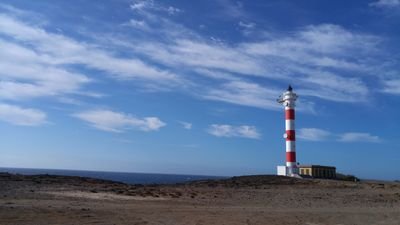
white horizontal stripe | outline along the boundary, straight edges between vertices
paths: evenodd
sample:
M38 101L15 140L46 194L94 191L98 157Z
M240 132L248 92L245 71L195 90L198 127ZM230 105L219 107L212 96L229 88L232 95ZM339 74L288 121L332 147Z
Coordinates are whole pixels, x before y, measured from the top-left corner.
M293 120L285 120L285 126L286 130L295 130L295 121Z
M296 162L286 162L286 166L288 167L292 167L296 166Z
M295 141L286 141L286 152L295 152L296 148Z

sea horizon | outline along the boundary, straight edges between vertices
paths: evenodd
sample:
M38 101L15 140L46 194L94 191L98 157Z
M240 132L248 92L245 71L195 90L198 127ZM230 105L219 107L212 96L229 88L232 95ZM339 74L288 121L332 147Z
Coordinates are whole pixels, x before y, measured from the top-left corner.
M190 181L210 179L218 179L229 178L230 176L199 175L185 174L177 174L157 173L135 172L102 171L90 170L61 169L37 168L29 168L7 167L0 167L0 172L13 173L11 174L34 175L52 175L73 176L86 177L98 179L108 180L130 184L169 184L180 183Z

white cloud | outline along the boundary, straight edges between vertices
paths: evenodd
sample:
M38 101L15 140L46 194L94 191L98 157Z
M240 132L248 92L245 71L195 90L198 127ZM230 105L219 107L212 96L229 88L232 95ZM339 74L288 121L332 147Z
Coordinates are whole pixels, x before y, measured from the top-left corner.
M335 134L325 130L317 128L302 128L298 130L298 134L295 135L300 139L308 141L322 141L331 140L343 142L374 142L372 143L380 142L381 140L378 136L374 136L368 133L356 132L348 132L340 134ZM334 139L334 137L339 137L338 139Z
M400 7L400 0L378 0L378 1L370 3L369 5L373 7L384 8L389 8Z
M322 141L327 139L331 134L329 131L324 130L316 128L301 128L296 136L300 139L311 141Z
M296 83L300 84L301 89L308 95L332 101L347 102L365 101L370 91L360 76L348 76L348 73L354 74L360 74L375 76L370 72L375 70L374 62L370 61L370 55L376 54L378 45L381 40L376 36L349 31L339 26L330 24L323 24L316 26L309 26L290 36L278 38L256 43L243 43L242 47L246 53L260 57L273 62L278 74L283 74L282 79L289 79L290 74L297 74L297 77L293 77ZM267 63L267 67L272 66Z
M221 85L210 88L202 94L202 98L225 102L246 106L254 107L271 110L282 110L282 106L276 102L277 97L282 94L282 90L278 90L278 89L274 87L262 86L256 83L242 80L235 80L226 82ZM313 103L303 99L299 105L298 110L304 112L311 113L315 113L315 108Z
M243 4L241 1L221 0L217 0L216 3L219 4L222 9L221 13L220 11L221 16L225 19L230 19L230 18L234 19L239 18L246 16L246 13L243 8Z
M155 3L151 0L147 1L134 1L130 6L131 9L134 10L143 10L143 9L151 7L152 3L153 4Z
M331 24L321 24L319 25L307 26L290 35L274 38L259 42L241 44L245 52L250 54L267 57L281 57L295 65L310 66L322 66L328 68L339 68L357 70L363 70L366 65L356 61L357 56L373 52L380 40L377 36L354 32L347 30L340 26ZM358 50L352 54L347 53Z
M238 80L239 82L240 78L237 77L230 73L220 71L216 70L213 70L200 68L199 69L195 69L195 72L199 74L208 78L231 81Z
M90 79L84 75L77 73L71 72L61 67L51 65L51 61L48 56L39 54L20 45L8 42L0 38L0 47L3 51L0 51L0 74L2 79L0 81L0 98L16 99L23 98L30 98L44 96L50 96L77 92L81 86L91 81Z
M348 132L350 133L345 133L340 135L339 141L344 142L367 142L376 143L381 141L381 139L377 136L372 135L368 133Z
M228 82L219 87L212 88L202 97L209 99L227 102L241 105L250 106L267 109L280 109L281 107L276 101L276 97L280 95L280 91L268 89L261 86L256 83L247 82L241 81L231 81L233 82Z
M238 137L255 139L259 139L262 135L257 131L256 127L247 125L237 126L222 124L211 124L208 130L209 135L210 134L219 137Z
M392 80L388 80L384 81L384 87L383 92L389 93L392 94L400 94L400 79L394 79Z
M214 44L203 41L199 41L188 39L179 39L172 42L174 43L168 43L164 44L160 43L145 43L139 46L133 46L136 50L151 57L152 59L167 65L176 67L179 66L183 66L197 68L218 69L230 72L243 74L244 75L269 76L269 74L265 72L264 66L257 60L233 48L219 44Z
M125 25L130 26L137 29L145 30L145 31L150 29L147 23L143 20L138 20L132 19L127 23L123 25Z
M307 75L302 78L300 78L298 82L303 84L306 88L305 89L301 88L297 91L303 96L310 96L317 97L328 100L340 102L363 102L367 100L367 96L369 95L369 91L365 83L359 78L346 78L336 75L332 73L321 71L312 71L310 70L308 75Z
M9 51L3 54L5 59L6 73L21 64L30 65L23 68L35 68L39 71L49 68L64 74L59 76L70 79L70 83L58 82L44 83L31 74L47 74L34 71L21 71L19 75L7 75L9 79L0 84L0 97L16 99L25 96L61 95L68 93L79 93L81 87L93 80L68 68L73 64L101 71L117 79L146 81L138 83L143 87L149 87L154 90L164 90L179 86L185 91L190 84L190 92L207 99L266 109L279 109L274 100L280 93L277 83L296 83L295 87L301 94L305 110L313 111L313 104L306 98L311 97L340 102L362 102L367 100L371 92L362 76L377 76L375 65L377 57L371 57L380 52L379 45L381 38L371 35L353 31L337 25L329 24L310 25L288 33L270 35L261 41L230 44L213 42L180 24L174 22L166 17L169 11L180 11L173 7L167 7L152 1L134 1L130 6L135 13L134 18L130 19L131 25L147 29L145 38L141 35L126 40L115 38L107 39L108 50L118 45L135 57L121 57L96 45L78 41L65 36L49 32L39 26L30 24L4 14L0 15L0 33L13 38L13 44L20 51ZM198 82L198 74L218 80L211 85L206 82ZM222 5L242 10L241 4L233 5L223 1ZM241 22L238 26L255 29L255 24ZM184 77L174 72L179 71L188 75ZM31 94L13 90L30 90ZM248 81L255 76L259 81ZM3 41L6 45L10 41Z
M141 45L130 46L136 51L149 57L153 60L173 68L180 68L194 71L202 75L215 75L219 77L223 74L229 74L223 78L237 80L244 76L251 77L258 77L263 79L290 83L295 82L305 95L338 102L365 102L370 94L370 90L361 75L368 76L377 76L378 63L371 56L379 53L379 45L382 40L377 36L350 31L340 26L329 24L323 24L312 26L308 26L286 35L274 36L264 41L243 43L234 45L210 42L196 36L185 33L176 37L176 33L168 37L166 43L156 42L145 42ZM270 85L264 88L277 89Z
M160 25L153 28L152 35L163 35L163 41L148 41L138 40L142 44L128 45L134 51L149 58L154 61L173 69L185 70L187 73L194 72L201 75L207 75L212 78L226 80L226 83L215 83L221 86L229 86L231 81L241 80L244 76L251 77L258 77L260 87L268 89L279 89L274 85L275 81L282 83L296 83L296 90L301 90L306 99L310 96L326 100L340 102L365 102L376 89L368 86L367 79L380 79L384 77L381 60L386 56L382 48L382 43L384 39L378 36L353 30L334 24L319 24L306 26L284 33L270 32L260 41L254 41L232 44L222 41L212 41L185 27L155 13L147 12L154 16L149 20ZM242 10L242 4L235 5L228 1L218 2L225 8ZM196 88L196 94L208 97L210 88L203 88L200 83ZM239 26L245 29L255 29L255 24L242 22L245 20L239 20ZM228 101L235 104L240 101ZM221 98L212 98L218 100Z
M173 15L181 12L181 10L177 8L171 6L170 5L167 9L168 14Z
M165 12L170 15L173 15L182 12L182 10L178 8L171 6L165 6L161 4L157 3L156 3L152 0L135 0L130 6L131 9L135 11L147 14L146 10L152 10L160 12Z
M238 24L241 31L243 35L247 36L254 35L255 27L256 29L256 24L251 22L247 23L246 23L242 21L241 20Z
M246 23L242 21L239 21L238 25L241 27L248 29L250 29L255 28L256 24L251 22L250 23Z
M49 32L37 25L30 24L7 14L0 14L0 33L4 38L0 38L0 68L1 66L0 74L2 78L0 81L0 98L16 99L82 93L81 88L93 80L84 75L76 72L71 68L82 65L95 70L101 71L110 76L117 79L130 80L134 79L147 82L151 82L153 86L158 85L173 86L180 82L177 75L150 65L137 58L131 57L118 57L113 55L113 53L106 51L95 45L77 41L66 36Z
M192 129L192 123L182 121L178 122L181 124L183 128L188 130Z
M16 125L25 126L37 126L42 124L46 122L46 114L40 110L28 108L20 108L22 107L6 104L0 104L0 120Z
M104 131L117 132L124 132L125 130L135 128L144 131L156 131L167 124L162 121L156 117L152 117L138 118L134 116L127 114L112 111L108 110L92 110L90 111L86 111L75 114L73 116L89 123L93 127Z

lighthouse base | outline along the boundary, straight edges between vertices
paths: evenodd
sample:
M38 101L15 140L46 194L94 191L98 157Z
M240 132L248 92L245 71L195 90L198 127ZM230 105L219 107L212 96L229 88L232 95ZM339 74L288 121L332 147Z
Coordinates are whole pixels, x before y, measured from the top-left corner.
M287 176L287 167L285 166L277 166L277 175L282 176Z
M296 177L300 177L298 172L298 168L296 167L279 166L277 166L277 175L280 176L285 176Z

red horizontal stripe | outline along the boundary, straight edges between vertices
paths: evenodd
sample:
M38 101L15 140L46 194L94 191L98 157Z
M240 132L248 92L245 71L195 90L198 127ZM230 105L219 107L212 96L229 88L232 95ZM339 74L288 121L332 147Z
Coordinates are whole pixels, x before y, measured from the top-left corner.
M294 109L289 109L285 110L285 119L288 120L294 120L295 118L295 113Z
M295 130L286 130L286 140L289 141L295 141Z
M296 162L296 153L294 152L286 152L286 162Z

